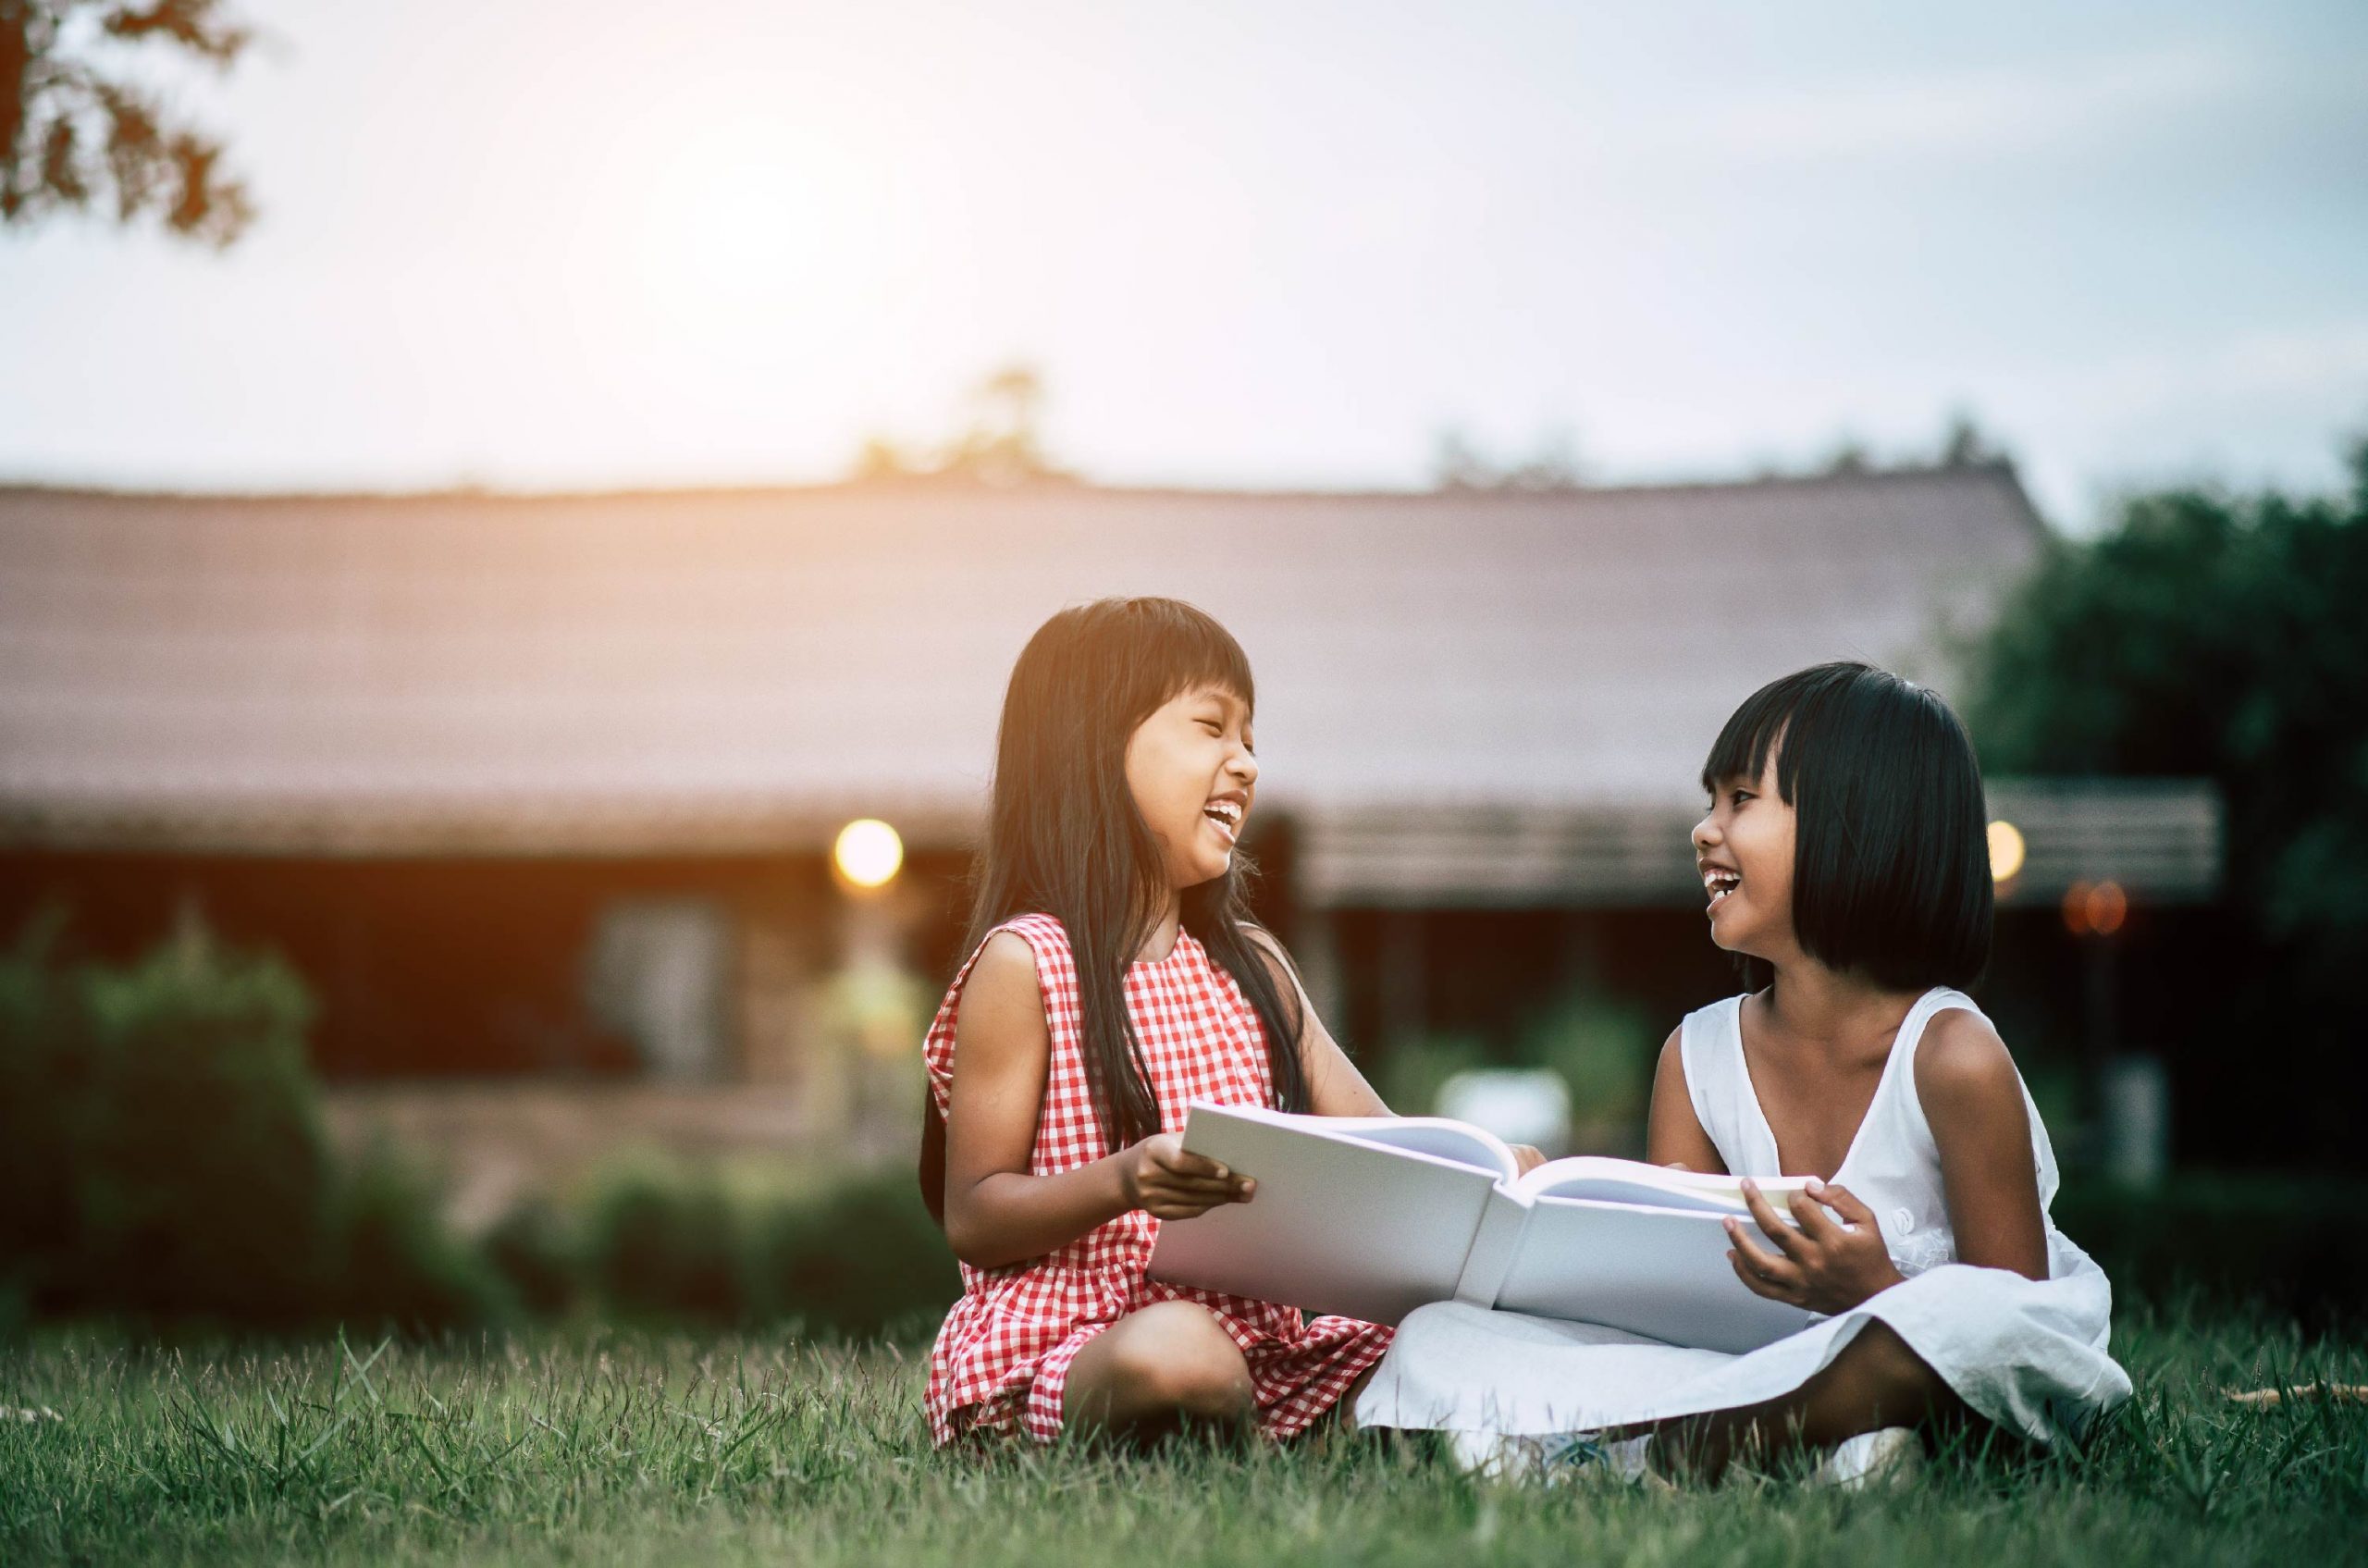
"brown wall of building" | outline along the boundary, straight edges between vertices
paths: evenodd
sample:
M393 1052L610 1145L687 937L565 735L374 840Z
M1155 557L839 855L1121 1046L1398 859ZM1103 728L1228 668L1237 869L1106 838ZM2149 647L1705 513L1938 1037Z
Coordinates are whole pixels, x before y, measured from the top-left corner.
M836 893L819 855L683 859L460 859L369 860L13 853L0 858L0 932L14 933L43 910L64 912L68 950L119 960L146 950L192 917L228 943L278 952L303 974L321 1006L313 1040L316 1064L327 1077L348 1080L394 1077L624 1076L643 1070L633 1043L587 1005L586 968L604 912L635 900L712 905L734 935L722 1033L737 1073L749 998L742 994L750 947L737 937L757 924L782 938L771 982L796 981L833 957ZM913 920L916 968L932 975L947 946L961 865L952 857L916 856L903 880Z

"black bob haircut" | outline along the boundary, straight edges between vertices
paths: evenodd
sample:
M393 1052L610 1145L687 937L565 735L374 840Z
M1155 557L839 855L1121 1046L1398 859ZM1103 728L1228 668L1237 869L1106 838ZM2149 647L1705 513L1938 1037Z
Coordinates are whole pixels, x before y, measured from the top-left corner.
M1958 717L1936 694L1890 673L1856 661L1818 665L1770 683L1747 698L1724 725L1703 769L1706 791L1731 778L1758 780L1773 752L1778 792L1797 812L1792 899L1794 934L1807 955L1834 969L1858 971L1887 989L1968 988L1979 981L1990 957L1994 912L1984 791L1973 747ZM1774 978L1767 962L1746 957L1742 963L1746 986L1760 990Z

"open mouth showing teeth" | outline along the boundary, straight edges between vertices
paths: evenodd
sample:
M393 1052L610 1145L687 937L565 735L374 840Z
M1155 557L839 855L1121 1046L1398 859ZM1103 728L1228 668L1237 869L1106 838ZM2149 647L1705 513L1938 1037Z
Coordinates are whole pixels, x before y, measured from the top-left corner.
M1229 838L1238 835L1242 820L1242 809L1239 804L1231 802L1215 802L1203 808L1203 815L1219 825Z
M1703 883L1708 900L1708 907L1713 910L1740 885L1740 873L1721 868L1708 868L1703 870Z

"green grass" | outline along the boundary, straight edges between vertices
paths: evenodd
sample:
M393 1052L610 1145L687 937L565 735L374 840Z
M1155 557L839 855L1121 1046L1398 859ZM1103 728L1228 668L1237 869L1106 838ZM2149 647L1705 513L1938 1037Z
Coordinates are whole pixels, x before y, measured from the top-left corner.
M2368 1408L2303 1401L2267 1410L2229 1405L2223 1389L2323 1379L2368 1383L2368 1347L2356 1339L2306 1341L2290 1326L2194 1312L2126 1315L2115 1342L2140 1395L2084 1456L1948 1455L1900 1490L1854 1498L1779 1482L1659 1495L1600 1481L1548 1489L1473 1484L1415 1445L1331 1432L1287 1451L1232 1451L1190 1443L1135 1457L1071 1450L939 1456L927 1446L919 1410L920 1356L891 1348L829 1349L779 1337L685 1341L576 1332L463 1345L173 1349L54 1330L0 1352L0 1404L59 1416L0 1420L0 1562L610 1562L1042 1565L1395 1563L1437 1568L1479 1560L1553 1563L2048 1565L2276 1562L2286 1568L2368 1560Z

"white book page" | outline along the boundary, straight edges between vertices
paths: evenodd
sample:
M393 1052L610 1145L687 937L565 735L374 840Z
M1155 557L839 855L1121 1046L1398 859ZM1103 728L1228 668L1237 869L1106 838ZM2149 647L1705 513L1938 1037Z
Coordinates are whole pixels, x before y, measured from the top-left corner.
M1149 1268L1153 1278L1392 1325L1415 1306L1451 1297L1488 1195L1498 1185L1496 1170L1470 1162L1488 1153L1478 1139L1443 1140L1435 1134L1453 1122L1414 1133L1413 1146L1385 1142L1377 1136L1400 1130L1395 1120L1309 1117L1247 1106L1192 1105L1184 1145L1258 1181L1251 1203L1222 1205L1192 1219L1162 1223ZM1457 1148L1462 1159L1433 1151Z
M1730 1175L1689 1172L1632 1160L1586 1155L1548 1162L1520 1179L1514 1190L1531 1199L1547 1196L1748 1216L1738 1179ZM1771 1205L1782 1214L1791 1196L1806 1190L1807 1178L1775 1178L1757 1181Z
M1403 1150L1482 1169L1509 1180L1518 1173L1518 1162L1508 1146L1493 1134L1474 1125L1443 1117L1410 1117L1359 1118L1297 1117L1294 1121L1320 1123L1318 1130L1385 1147Z

